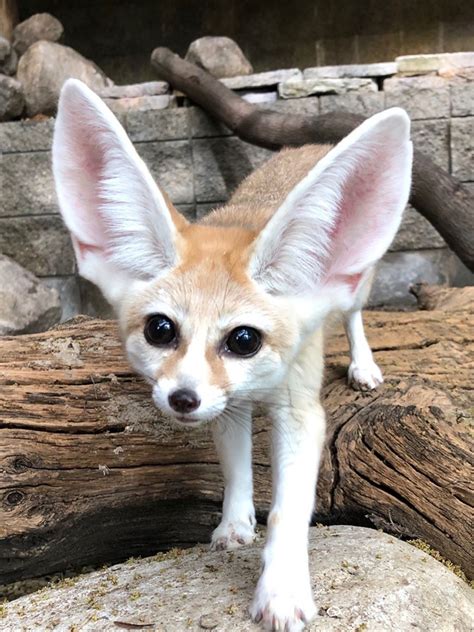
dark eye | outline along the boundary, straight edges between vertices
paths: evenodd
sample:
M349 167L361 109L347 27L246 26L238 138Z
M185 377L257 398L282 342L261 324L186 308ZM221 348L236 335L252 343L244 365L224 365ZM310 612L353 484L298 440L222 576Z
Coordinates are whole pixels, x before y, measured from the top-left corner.
M246 326L242 326L234 329L229 335L226 341L226 348L233 354L241 356L251 356L257 353L261 346L261 334L254 328Z
M157 346L163 346L168 345L175 341L177 337L176 328L172 320L162 314L157 314L148 317L144 330L144 334L146 339L149 344Z

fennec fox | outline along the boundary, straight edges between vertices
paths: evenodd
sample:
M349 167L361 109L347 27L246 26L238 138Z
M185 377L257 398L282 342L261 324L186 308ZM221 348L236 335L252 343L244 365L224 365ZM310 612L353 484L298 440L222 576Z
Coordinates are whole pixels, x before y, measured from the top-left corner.
M71 233L80 274L97 285L116 311L128 358L135 369L151 384L154 404L177 424L191 429L210 421L225 480L222 521L212 534L212 546L221 550L253 541L255 518L252 496L251 443L252 404L265 403L272 422L273 493L262 571L250 609L252 618L270 630L300 631L315 613L308 568L307 535L314 502L316 480L325 434L325 416L319 397L323 368L322 324L330 312L343 311L351 349L350 381L362 388L373 388L383 380L364 335L360 309L368 292L374 264L384 255L396 232L409 194L412 156L409 119L398 107L372 116L334 147L310 145L281 151L243 182L228 203L196 224L189 224L155 183L121 126L103 102L81 82L69 79L62 90L54 135L53 162L57 193L63 218Z

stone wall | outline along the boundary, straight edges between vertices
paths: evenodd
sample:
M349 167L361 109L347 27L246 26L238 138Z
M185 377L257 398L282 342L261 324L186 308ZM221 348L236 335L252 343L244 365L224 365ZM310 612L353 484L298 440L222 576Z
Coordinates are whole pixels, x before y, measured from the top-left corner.
M427 153L439 164L474 189L474 68L474 54L399 59L396 63L285 70L222 80L246 98L281 112L315 114L345 109L367 116L396 104L406 108L413 121L413 137L418 148ZM106 99L119 117L139 152L162 187L167 191L178 208L190 218L198 218L223 202L250 171L267 160L271 152L242 142L196 107L188 105L185 99L170 94L156 97ZM80 312L105 315L108 309L96 291L76 275L74 259L68 235L58 214L50 165L50 152L54 119L0 123L0 250L61 291L64 319ZM372 305L412 304L408 289L413 282L461 284L472 282L472 278L430 224L412 209L408 208L401 228L390 250L380 265L370 301Z

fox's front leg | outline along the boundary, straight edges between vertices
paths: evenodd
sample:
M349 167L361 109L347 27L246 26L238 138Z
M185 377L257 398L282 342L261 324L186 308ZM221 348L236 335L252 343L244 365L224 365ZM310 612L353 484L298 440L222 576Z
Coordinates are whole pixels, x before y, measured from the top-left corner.
M360 309L344 314L344 321L346 332L350 347L351 361L348 371L348 383L356 390L373 390L383 382L383 378L381 370L375 362L369 344L365 335L361 311Z
M314 616L315 610L312 594L308 563L308 529L314 502L317 473L325 435L325 417L323 409L313 398L303 401L297 396L297 401L289 401L273 410L272 462L273 472L273 499L271 511L269 515L267 541L263 556L263 568L250 611L254 620L263 623L265 629L278 631L295 632L303 629L306 622Z
M233 414L227 413L225 419L218 421L213 430L214 439L224 475L225 485L222 520L212 534L211 549L230 549L253 542L255 535L255 512L253 502L251 412L250 406L244 406Z

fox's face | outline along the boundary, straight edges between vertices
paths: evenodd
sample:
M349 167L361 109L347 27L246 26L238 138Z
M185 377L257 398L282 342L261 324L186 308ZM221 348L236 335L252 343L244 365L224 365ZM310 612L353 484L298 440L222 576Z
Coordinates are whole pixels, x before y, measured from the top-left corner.
M158 279L137 284L122 301L120 319L127 354L135 369L145 376L153 388L153 401L163 412L188 425L214 419L230 408L246 401L262 401L281 380L300 343L301 329L289 302L263 292L247 273L254 234L241 228L228 231L214 227L190 226L185 230L185 246L180 254L180 265Z
M372 266L383 255L396 232L409 194L411 159L408 118L402 110L393 109L370 118L334 148L310 147L284 152L268 163L279 160L279 169L256 172L252 192L252 209L245 222L230 213L224 223L189 224L160 190L116 119L100 99L79 81L70 79L62 90L53 145L53 164L60 209L71 234L80 274L97 285L116 310L129 360L152 386L154 403L168 416L189 427L220 416L245 402L260 401L274 395L302 344L332 309L349 309ZM289 183L280 190L276 205L275 179Z

